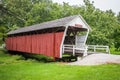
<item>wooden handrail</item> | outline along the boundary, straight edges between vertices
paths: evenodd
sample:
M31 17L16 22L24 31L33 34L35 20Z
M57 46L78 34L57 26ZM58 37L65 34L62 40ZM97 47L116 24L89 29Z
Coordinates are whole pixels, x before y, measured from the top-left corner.
M74 45L70 45L66 44L68 45L63 45L62 49L63 53L66 51L71 51L72 49L73 57L75 55L75 51L78 50L85 52L82 54L84 55L85 54L86 56L87 52L87 45L86 48L84 44L84 47L78 47ZM65 49L66 49L66 50L65 51Z
M106 52L110 54L109 46L97 45L87 45L88 47L88 49L93 49L95 53L97 49L102 50L106 50Z

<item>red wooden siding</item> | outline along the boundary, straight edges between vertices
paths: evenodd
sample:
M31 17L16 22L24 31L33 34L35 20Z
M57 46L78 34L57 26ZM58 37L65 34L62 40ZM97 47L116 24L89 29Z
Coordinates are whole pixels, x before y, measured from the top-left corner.
M12 46L13 44L12 49L12 50L16 51L17 47L16 41L16 37L12 37L12 43L13 41Z
M60 47L62 40L63 34L65 33L61 32L59 33L55 33L55 57L60 57ZM58 53L59 53L59 54L58 55Z
M32 50L32 53L38 53L37 50L37 38L38 40L37 35L32 35L31 38L31 42L32 48L31 46Z
M17 51L25 52L24 51L25 45L24 41L25 43L24 38L26 37L22 36L18 36L20 37L17 37Z
M50 34L39 34L37 38L38 38L37 41L38 42L37 46L38 50L36 51L39 51L39 54L43 54L47 56L52 56L53 58L54 54L54 34L52 33L48 33Z
M25 52L31 53L32 51L32 43L31 45L32 42L31 37L33 36L30 35L24 36L26 37L26 41L25 45L26 43Z
M9 50L12 50L12 46L13 46L12 42L12 38L11 36L9 43Z
M8 37L6 40L6 49L15 51L26 52L36 54L41 54L52 57L56 57L59 58L60 56L60 47L63 35L63 32L60 32L56 33L52 33L40 34L28 35L22 36L12 37Z

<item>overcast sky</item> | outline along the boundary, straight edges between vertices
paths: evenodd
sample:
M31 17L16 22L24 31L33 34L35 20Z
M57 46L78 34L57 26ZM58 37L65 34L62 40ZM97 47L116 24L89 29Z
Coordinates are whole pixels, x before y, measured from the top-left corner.
M112 9L112 11L116 13L120 12L120 0L91 0L89 1L94 1L94 3L95 7L100 9L104 11L107 10ZM84 5L83 0L53 0L53 2L57 2L61 4L64 2L69 2L70 5Z

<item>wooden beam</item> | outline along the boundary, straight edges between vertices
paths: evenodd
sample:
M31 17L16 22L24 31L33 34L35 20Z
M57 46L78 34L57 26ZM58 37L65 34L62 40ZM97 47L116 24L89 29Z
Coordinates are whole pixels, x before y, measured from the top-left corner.
M62 40L60 47L60 58L62 58L62 51L63 53L62 48L64 43L65 37L67 33L68 27L70 26L66 26L65 29L64 34Z

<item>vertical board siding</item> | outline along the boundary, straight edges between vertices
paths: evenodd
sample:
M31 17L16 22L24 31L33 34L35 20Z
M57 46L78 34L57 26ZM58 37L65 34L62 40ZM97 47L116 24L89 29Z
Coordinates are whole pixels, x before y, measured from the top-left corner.
M32 53L37 53L37 36L36 35L32 35L31 38L32 48L31 46L32 50Z
M39 36L37 40L38 44L37 47L39 50L39 54L42 54L48 56L53 56L54 54L54 49L53 48L54 44L53 46L54 42L54 34L52 33L48 33L50 34L41 34L37 35Z
M25 50L26 44L25 46L26 42L26 38L27 37L23 36L21 38L22 42L21 40L22 44L21 43L22 50L21 48L22 52L23 52L27 51Z
M50 34L47 34L46 39L46 55L49 56L54 56L54 33Z
M16 44L17 46L16 41L16 37L12 37L13 47L12 51L13 49L15 52L17 47Z
M8 38L10 39L9 49L12 50L12 49L13 43L12 45L13 41L12 43L12 37Z
M18 39L18 50L22 52L22 41L21 37L23 36L19 36Z
M62 41L63 35L65 33L62 32L58 32L60 33L55 33L55 56L56 58L60 58L60 46Z
M16 39L16 51L19 51L19 36L17 36Z
M40 50L39 43L39 35L37 33L36 38L36 52L35 50L36 54L39 54L39 48Z
M41 34L27 35L23 36L9 37L5 40L6 45L6 49L16 51L31 53L36 54L41 54L52 57L56 57L59 58L60 56L60 47L63 35L63 32L60 32L56 33L51 33Z
M31 40L32 36L30 35L24 36L26 37L26 41L25 45L26 43L25 52L32 53L32 38Z

